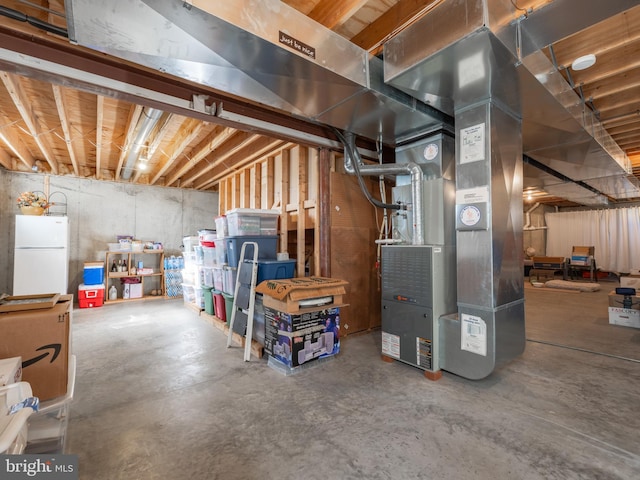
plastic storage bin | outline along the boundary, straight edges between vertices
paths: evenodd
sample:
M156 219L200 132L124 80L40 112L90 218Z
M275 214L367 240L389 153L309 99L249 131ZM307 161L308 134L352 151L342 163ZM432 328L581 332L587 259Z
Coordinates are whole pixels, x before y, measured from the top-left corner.
M223 289L223 277L224 275L223 266L216 266L212 268L213 278L213 285L215 290L222 291Z
M217 238L221 239L227 236L228 236L228 226L227 219L225 215L222 215L215 218L216 228L216 234Z
M195 292L194 285L183 283L182 284L182 291L183 295L184 303L194 303L195 301Z
M211 247L203 246L203 265L206 267L213 267L216 263L216 250L215 246Z
M34 412L32 408L23 408L13 414L9 414L10 407L28 398L33 396L30 384L27 382L19 382L0 387L0 454L23 454L27 443L28 429L28 420Z
M83 279L83 283L86 285L93 285L102 284L104 280L104 262L84 262Z
M243 236L247 235L252 236L258 235L263 236L273 236L277 235L277 223L279 215L279 210L253 209L237 208L227 212L226 215L228 226L228 236Z
M102 283L98 285L89 285L81 284L78 288L78 303L80 308L87 308L100 307L104 304L105 290L105 285Z
M234 295L235 293L235 289L237 274L237 268L232 267L228 266L223 266L223 286L222 291L227 294Z
M258 261L257 284L258 284L265 280L294 278L296 260L285 260L281 261L277 260L265 260L263 261Z
M39 411L34 413L29 419L28 438L25 454L65 454L66 436L70 406L74 395L76 371L76 355L71 355L69 361L69 369L67 391L65 395L45 402L41 402Z
M194 286L194 294L195 298L194 303L198 308L203 309L204 309L205 306L204 295L203 296L204 291L202 287L198 286Z
M214 306L214 315L221 320L226 322L226 310L225 299L221 291L212 290L212 295Z
M227 261L229 266L234 267L238 266L242 245L247 242L254 242L258 244L258 260L276 260L277 244L278 236L238 236L236 237L228 237L225 239L226 245ZM247 259L253 259L253 246L248 246L245 250L245 255Z
M190 252L193 251L193 247L198 245L199 243L199 237L197 236L185 236L187 237L183 237L183 243L184 251Z

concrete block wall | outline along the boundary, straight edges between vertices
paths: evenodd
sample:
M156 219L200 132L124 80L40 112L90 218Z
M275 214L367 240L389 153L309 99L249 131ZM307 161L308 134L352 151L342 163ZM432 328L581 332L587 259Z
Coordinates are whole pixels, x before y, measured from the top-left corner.
M211 192L103 181L66 176L50 176L34 173L14 173L0 170L0 293L12 294L13 276L13 261L15 234L15 215L20 213L15 203L17 196L24 191L47 191L47 183L49 193L62 192L66 197L70 229L70 252L69 293L77 293L78 285L82 283L84 261L104 261L109 242L115 242L116 235L132 235L139 240L163 242L166 255L180 254L183 236L197 234L198 229L215 228L215 218L218 214L218 194Z

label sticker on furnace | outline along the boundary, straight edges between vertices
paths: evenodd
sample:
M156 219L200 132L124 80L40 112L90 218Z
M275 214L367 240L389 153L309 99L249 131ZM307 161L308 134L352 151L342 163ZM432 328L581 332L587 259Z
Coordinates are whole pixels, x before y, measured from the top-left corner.
M383 331L382 334L382 354L391 357L398 359L400 358L400 337Z

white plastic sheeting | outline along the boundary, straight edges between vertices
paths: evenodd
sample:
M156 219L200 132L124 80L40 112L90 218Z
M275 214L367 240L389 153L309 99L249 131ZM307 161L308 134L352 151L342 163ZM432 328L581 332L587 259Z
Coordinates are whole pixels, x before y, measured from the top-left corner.
M545 221L548 228L546 252L547 256L559 256L570 257L573 246L595 246L594 255L598 270L625 273L640 269L640 207L630 207L629 208L607 209L565 212L550 212L545 214Z

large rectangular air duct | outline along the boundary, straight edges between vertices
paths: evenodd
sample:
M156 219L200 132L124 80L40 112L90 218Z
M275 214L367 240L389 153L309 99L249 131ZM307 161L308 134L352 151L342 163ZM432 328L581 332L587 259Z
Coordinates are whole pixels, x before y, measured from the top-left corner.
M78 44L121 58L272 108L312 121L329 125L393 145L399 139L410 138L419 132L436 130L452 120L437 110L384 83L382 61L349 41L278 0L193 1L163 0L67 0L66 5L70 39Z
M522 140L524 153L571 179L579 181L605 177L626 178L630 172L629 161L547 57L540 50L551 43L610 16L635 6L635 0L615 0L608 2L570 0L550 3L535 9L526 17L509 2L502 0L444 0L419 22L385 44L385 81L425 102L432 101L452 114L454 104L467 103L469 98L492 97L522 117ZM640 191L627 181L608 182L617 189L605 192L616 199L640 195ZM516 77L501 74L505 68L516 68ZM483 56L482 51L492 51L491 55Z

